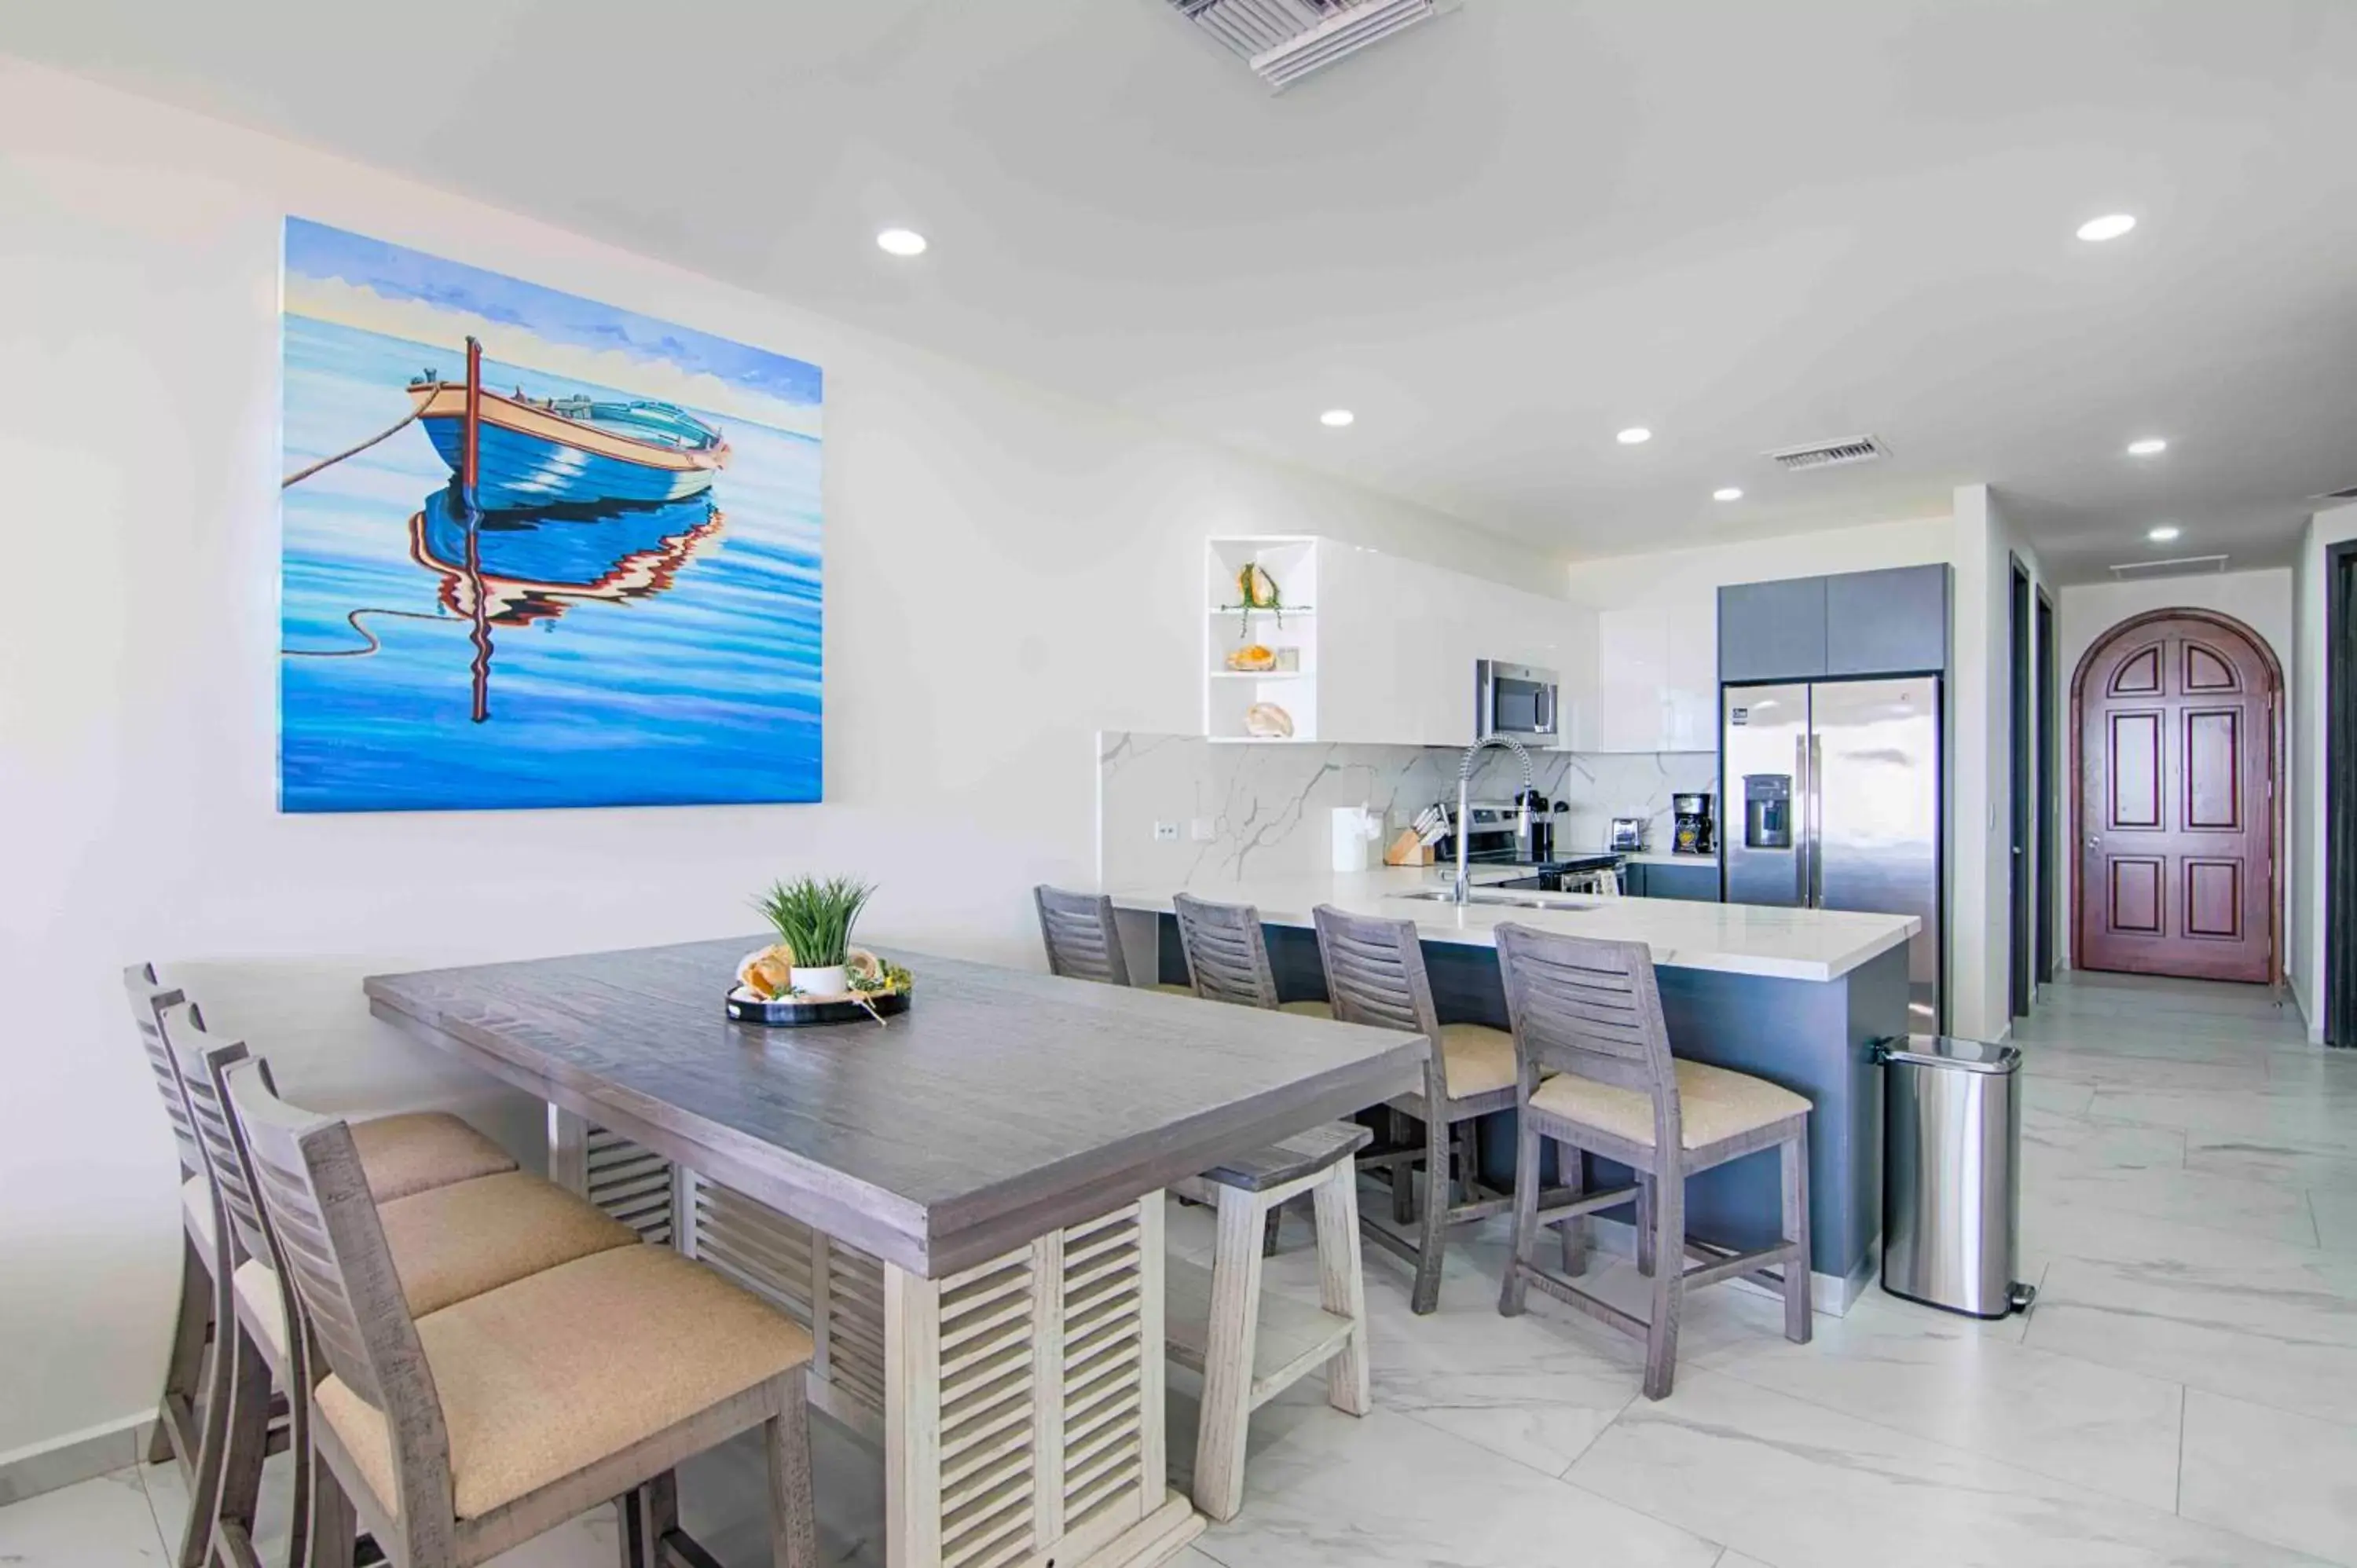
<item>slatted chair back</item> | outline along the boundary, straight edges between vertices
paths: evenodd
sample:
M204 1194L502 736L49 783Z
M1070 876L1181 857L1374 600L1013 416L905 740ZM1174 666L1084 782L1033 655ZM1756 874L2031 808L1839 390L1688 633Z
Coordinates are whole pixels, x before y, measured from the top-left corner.
M1437 1048L1441 1031L1419 940L1413 921L1355 916L1329 906L1319 906L1312 911L1333 1015L1339 1021L1421 1034Z
M1034 889L1044 944L1052 974L1123 986L1130 984L1130 972L1115 923L1111 897L1070 891L1041 885Z
M386 1418L397 1496L383 1499L413 1541L455 1518L447 1431L439 1402L347 1122L306 1112L279 1098L260 1058L250 1058L228 1066L222 1081L285 1269L294 1286L317 1354L308 1359L314 1385L330 1373Z
M130 1009L177 1143L183 1177L199 1175L205 1171L204 1157L190 1119L180 1078L158 1021L163 1011L186 1000L180 990L159 984L152 963L127 965L122 976Z
M197 1004L184 1002L164 1009L159 1017L161 1034L184 1086L189 1115L204 1156L208 1174L229 1222L230 1261L231 1267L251 1258L276 1266L265 1232L264 1214L233 1121L221 1094L220 1084L225 1069L251 1055L242 1041L223 1041L208 1032Z
M1254 906L1209 902L1181 892L1174 899L1178 934L1191 979L1198 994L1207 999L1271 1010L1278 1006L1279 999L1260 916Z
M1646 943L1592 940L1507 922L1494 930L1505 997L1526 1092L1535 1087L1539 1071L1562 1072L1647 1095L1654 1106L1657 1150L1681 1148L1680 1106L1674 1068L1654 966Z

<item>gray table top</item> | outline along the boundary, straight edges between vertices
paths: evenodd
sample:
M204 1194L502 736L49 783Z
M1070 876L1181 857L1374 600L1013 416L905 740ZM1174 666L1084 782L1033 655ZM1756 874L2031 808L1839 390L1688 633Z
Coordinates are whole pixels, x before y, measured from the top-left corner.
M728 1021L722 1005L738 958L762 943L751 938L368 978L372 1011L508 1080L921 1276L948 1275L1251 1148L1411 1090L1420 1081L1420 1036L889 950L917 975L912 1008L889 1021L780 1030Z

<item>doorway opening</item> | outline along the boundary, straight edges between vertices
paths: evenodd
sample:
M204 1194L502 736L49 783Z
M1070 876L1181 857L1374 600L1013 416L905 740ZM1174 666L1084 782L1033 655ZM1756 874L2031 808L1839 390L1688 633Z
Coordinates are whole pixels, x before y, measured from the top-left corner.
M2057 626L2055 603L2041 585L2036 596L2036 791L2038 806L2035 828L2035 979L2039 987L2053 984L2056 971L2058 894L2061 885L2059 847L2061 815L2057 762L2060 671L2057 668Z
M2018 557L2011 557L2008 618L2010 686L2010 778L2009 888L2011 914L2009 924L2009 1011L2012 1017L2027 1016L2032 1006L2032 866L2029 850L2035 816L2033 779L2031 582Z
M2357 1047L2357 542L2332 546L2327 559L2326 781L2325 882L2321 1015L2326 1044L2341 1047Z
M2081 660L2072 686L2076 873L2073 881L2072 963L2082 969L2280 985L2283 960L2281 930L2283 679L2276 655L2253 629L2225 614L2176 607L2130 618L2099 638Z

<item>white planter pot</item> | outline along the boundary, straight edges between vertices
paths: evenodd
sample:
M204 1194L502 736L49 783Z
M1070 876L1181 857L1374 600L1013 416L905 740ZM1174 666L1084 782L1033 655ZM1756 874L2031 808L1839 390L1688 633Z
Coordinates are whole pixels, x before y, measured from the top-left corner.
M849 992L847 968L842 964L823 967L792 967L790 972L790 983L794 990L811 996L837 996Z

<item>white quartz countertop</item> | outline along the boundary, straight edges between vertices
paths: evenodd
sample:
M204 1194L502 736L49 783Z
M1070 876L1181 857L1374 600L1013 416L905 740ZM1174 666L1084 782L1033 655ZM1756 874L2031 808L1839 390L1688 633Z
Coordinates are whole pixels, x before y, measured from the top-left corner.
M1400 895L1448 886L1427 868L1382 868L1362 873L1282 875L1187 889L1176 886L1107 887L1116 908L1168 914L1175 893L1189 890L1207 899L1254 904L1266 923L1308 929L1315 908L1326 903L1357 915L1415 920L1423 941L1494 947L1493 929L1508 920L1570 935L1646 942L1657 965L1818 982L1831 981L1908 940L1921 928L1915 917L1645 898L1609 899L1570 895L1534 895L1553 906L1545 909L1415 900Z

